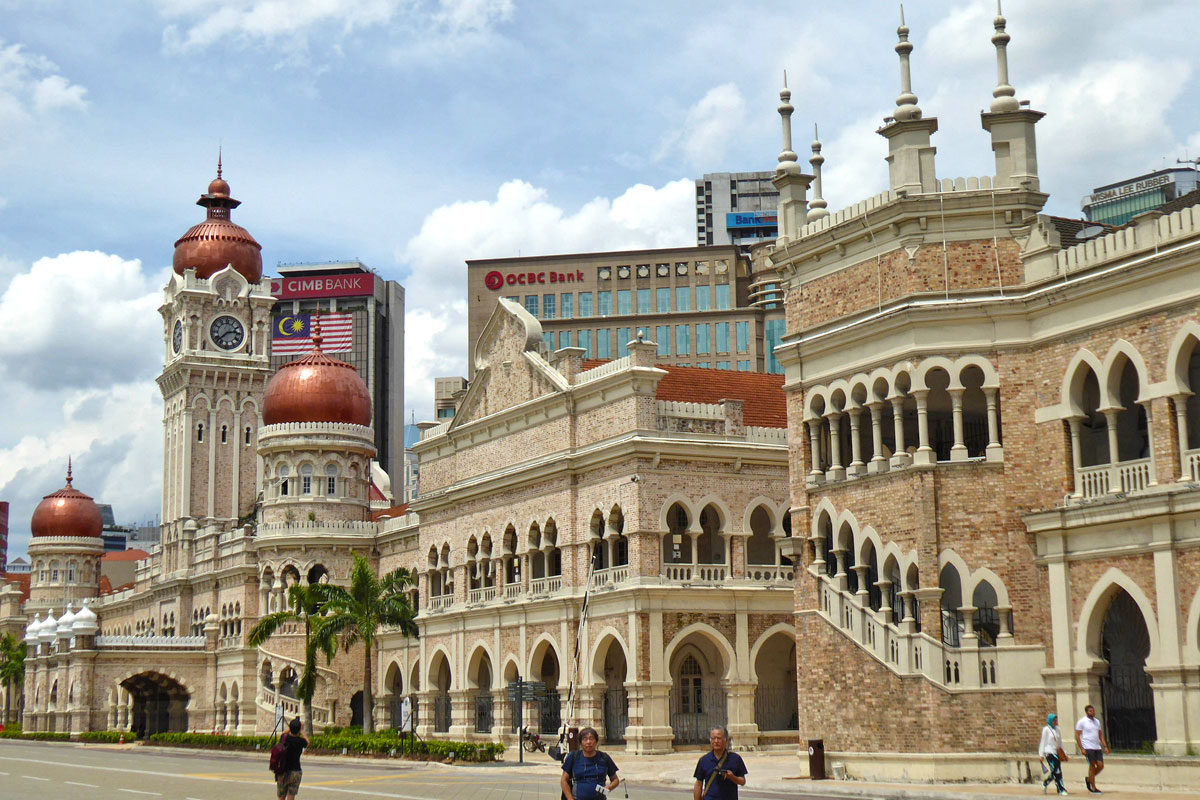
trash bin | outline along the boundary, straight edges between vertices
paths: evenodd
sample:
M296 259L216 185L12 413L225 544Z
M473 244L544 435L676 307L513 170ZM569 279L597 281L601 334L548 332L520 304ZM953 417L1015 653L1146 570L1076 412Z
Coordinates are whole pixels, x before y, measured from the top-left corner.
M818 739L808 740L809 768L811 780L826 780L825 757L824 745L823 740Z
M568 752L572 752L577 750L580 748L579 737L579 727L568 728L567 736Z

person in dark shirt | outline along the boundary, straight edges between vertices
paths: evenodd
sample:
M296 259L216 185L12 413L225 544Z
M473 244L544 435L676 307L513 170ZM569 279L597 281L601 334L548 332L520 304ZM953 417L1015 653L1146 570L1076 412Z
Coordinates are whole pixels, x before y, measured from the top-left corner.
M729 750L729 739L727 731L724 727L715 727L710 732L710 745L712 750L699 759L694 775L694 800L738 800L738 786L745 785L747 770L744 762L739 755Z
M619 784L619 780L616 776L618 769L611 757L597 749L598 741L598 734L594 728L586 727L579 734L580 749L570 753L564 761L560 780L562 791L562 797L566 800L604 800L605 794Z
M284 763L285 769L277 777L277 797L281 800L295 800L302 778L301 755L310 742L302 735L302 722L298 716L289 723L289 730L283 734L282 740L285 750Z

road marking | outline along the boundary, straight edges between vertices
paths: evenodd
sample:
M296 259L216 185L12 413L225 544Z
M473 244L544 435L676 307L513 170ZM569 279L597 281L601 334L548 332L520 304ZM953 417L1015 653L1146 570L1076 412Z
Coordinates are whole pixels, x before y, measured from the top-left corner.
M40 781L49 781L48 778L33 776L25 775L21 777L28 779Z
M87 783L76 782L70 781L64 781L65 784L70 785L92 788L99 788L98 785Z
M157 792L149 792L145 791L135 790L125 788L121 788L117 791L123 792L144 795L161 796L161 793Z

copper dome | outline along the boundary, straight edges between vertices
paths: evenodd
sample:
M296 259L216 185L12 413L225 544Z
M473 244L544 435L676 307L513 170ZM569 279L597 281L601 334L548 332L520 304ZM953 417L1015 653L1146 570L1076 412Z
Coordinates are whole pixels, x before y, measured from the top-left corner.
M198 277L207 279L220 270L230 265L251 283L258 283L262 277L261 246L247 230L231 221L230 214L241 203L231 197L229 184L221 177L221 168L219 160L217 177L210 184L207 192L196 202L207 209L207 219L191 228L175 243L173 266L176 273L183 274L185 269L194 268Z
M71 469L69 464L65 487L45 497L36 508L31 519L32 537L66 536L101 537L102 520L100 511L92 498L73 488Z
M363 380L351 365L331 358L320 350L319 320L314 326L314 350L306 356L282 366L266 385L263 406L263 422L267 425L296 422L348 423L369 427L372 418L370 394Z

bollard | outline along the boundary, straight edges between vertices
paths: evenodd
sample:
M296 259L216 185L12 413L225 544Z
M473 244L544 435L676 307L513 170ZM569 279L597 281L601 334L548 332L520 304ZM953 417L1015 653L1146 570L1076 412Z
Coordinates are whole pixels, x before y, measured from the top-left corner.
M819 739L808 740L808 747L810 779L815 780L826 780L824 741Z

